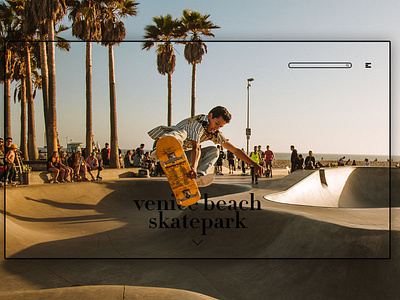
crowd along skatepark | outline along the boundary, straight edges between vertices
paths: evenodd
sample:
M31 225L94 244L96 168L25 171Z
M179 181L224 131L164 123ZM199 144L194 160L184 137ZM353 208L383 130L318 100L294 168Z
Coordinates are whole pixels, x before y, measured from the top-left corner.
M395 299L400 291L398 284L400 278L398 249L399 243L399 169L356 167L344 167L310 171L299 171L272 179L262 179L257 186L252 186L247 178L240 176L224 176L209 187L201 189L202 199L195 207L182 208L175 205L166 178L128 178L58 185L39 184L6 189L2 204L3 258L0 263L1 285L0 298L17 299L24 297L43 299L55 297L59 299L75 298L98 299L98 293L109 295L108 299L198 299L290 299L294 298Z

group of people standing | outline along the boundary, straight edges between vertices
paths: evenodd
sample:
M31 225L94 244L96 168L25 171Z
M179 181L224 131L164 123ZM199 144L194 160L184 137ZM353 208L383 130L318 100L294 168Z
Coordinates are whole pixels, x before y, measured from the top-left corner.
M264 174L268 177L272 177L272 162L274 158L274 153L267 144L265 152L262 149L262 145L257 145L259 146L254 146L254 150L249 155L252 160L265 168ZM220 153L216 165L217 169L216 174L219 175L223 175L222 171L223 159L228 159L229 174L233 174L236 169L236 163L235 156L232 152L228 150L225 156L222 147L218 146L220 150ZM252 183L258 184L258 179L259 175L256 174L254 165L248 164L249 168L250 167L252 179ZM242 169L242 175L246 175L246 162L238 160L238 169Z
M257 145L259 146L254 146L254 150L250 153L250 157L256 162L265 168L265 176L270 177L268 176L273 177L272 172L272 162L274 158L274 154L269 145L266 146L266 150L262 152L262 148L261 145ZM253 165L250 164L251 173L252 179L252 183L258 184L258 176ZM243 174L245 174L245 170L243 165L242 164L243 171L242 169Z

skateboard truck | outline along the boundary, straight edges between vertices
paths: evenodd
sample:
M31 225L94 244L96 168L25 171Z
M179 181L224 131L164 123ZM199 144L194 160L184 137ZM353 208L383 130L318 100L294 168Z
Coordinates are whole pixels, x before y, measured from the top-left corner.
M185 201L192 198L197 196L197 192L196 194L191 194L189 189L187 190L182 191L182 192L184 196L185 197L179 200L184 201Z
M169 159L167 159L169 160L164 163L167 164L173 163L182 159L184 158L182 156L178 157L176 157L175 153L171 153L167 155Z

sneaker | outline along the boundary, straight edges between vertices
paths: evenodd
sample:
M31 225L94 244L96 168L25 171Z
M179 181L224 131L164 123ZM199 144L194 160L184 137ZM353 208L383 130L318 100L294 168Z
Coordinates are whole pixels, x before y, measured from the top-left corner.
M196 180L197 186L200 187L205 187L211 185L215 178L213 175L201 175L199 174Z
M98 176L97 177L96 176L97 180L102 180L102 177Z

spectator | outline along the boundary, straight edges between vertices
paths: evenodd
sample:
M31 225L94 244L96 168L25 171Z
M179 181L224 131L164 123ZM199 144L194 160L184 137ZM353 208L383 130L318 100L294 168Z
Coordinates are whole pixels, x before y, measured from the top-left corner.
M11 147L12 144L12 140L13 141L11 137L7 137L5 141L4 150L4 154L7 154L9 151Z
M272 161L274 158L274 154L272 150L270 150L270 146L268 144L266 147L266 151L264 153L265 166L267 170L266 174L267 174L268 177L268 171L271 178L273 177L272 174Z
M125 155L124 158L124 166L125 168L129 168L133 166L132 161L132 154L131 150L128 150Z
M58 152L57 151L53 151L53 155L52 156L48 158L47 166L47 170L53 174L53 180L50 181L50 183L54 183L65 182L64 180L65 174L65 168L64 170L61 166L60 159L58 156ZM59 174L61 175L60 177L60 181L57 181Z
M0 138L0 155L4 155L5 154L4 143L3 138Z
M344 166L344 162L345 156L341 157L338 161L338 166Z
M105 145L105 149L104 147L101 152L102 156L103 166L109 166L110 162L110 150L109 145L107 142Z
M94 181L95 181L93 174L90 172L93 170L97 170L98 172L96 178L96 180L100 180L103 178L101 177L100 176L100 172L102 171L102 167L100 166L97 158L96 157L96 153L92 151L91 155L86 158L85 161L87 169L87 170L91 176L93 182Z
M293 172L297 169L296 168L298 161L298 157L297 150L296 150L294 145L291 145L290 148L292 152L291 155L291 172Z
M246 162L243 160L241 160L242 175L243 176L247 175L246 174ZM244 152L244 148L240 149Z
M39 160L45 160L45 158L44 154L42 150L39 150Z
M258 151L260 159L260 165L264 166L264 151L262 151L262 146L260 145L258 145Z
M369 167L371 165L368 159L366 157L365 159L365 166Z
M72 182L73 180L73 176L74 172L72 168L69 165L69 158L66 152L65 151L61 151L60 154L60 160L61 166L65 171L66 172L65 179L66 182ZM69 174L70 180L67 179L68 177Z
M315 168L316 163L315 161L315 157L313 156L313 152L310 150L308 155L305 160L305 169L310 170L316 169Z
M235 158L234 154L230 151L228 149L227 154L227 156L229 168L229 174L233 174L233 173L235 169Z
M297 164L296 170L303 170L304 159L302 155L303 154L299 154Z
M135 153L133 161L133 166L136 167L140 167L142 162L142 158L140 154L140 151L135 151Z
M223 172L222 165L223 167L223 161L226 157L222 147L218 145L217 147L219 150L219 154L218 158L216 162L217 168L217 175L224 175Z
M254 151L250 153L250 156L253 161L257 163L261 162L260 161L260 159L258 151L257 146L254 146ZM255 168L254 165L250 165L252 179L252 183L258 184L258 176L255 172Z
M141 144L139 148L136 149L136 153L140 153L139 154L141 158L144 156L144 148L145 144Z
M73 167L78 183L79 182L83 180L84 181L88 181L87 177L86 179L87 165L85 161L82 156L80 151L78 151L74 154ZM81 179L80 174L80 172L83 172L83 179Z
M16 175L15 166L16 150L17 152L18 147L14 144L9 145L11 146L4 148L9 150L6 152L5 159L4 173L2 175L2 179L4 179L4 182L8 182L10 184L16 184L13 182Z
M356 166L356 162L357 161L353 160L352 166Z
M149 170L149 174L151 174L153 171L153 163L150 157L150 153L148 152L146 152L143 157L142 160L142 164L143 164L145 168Z

